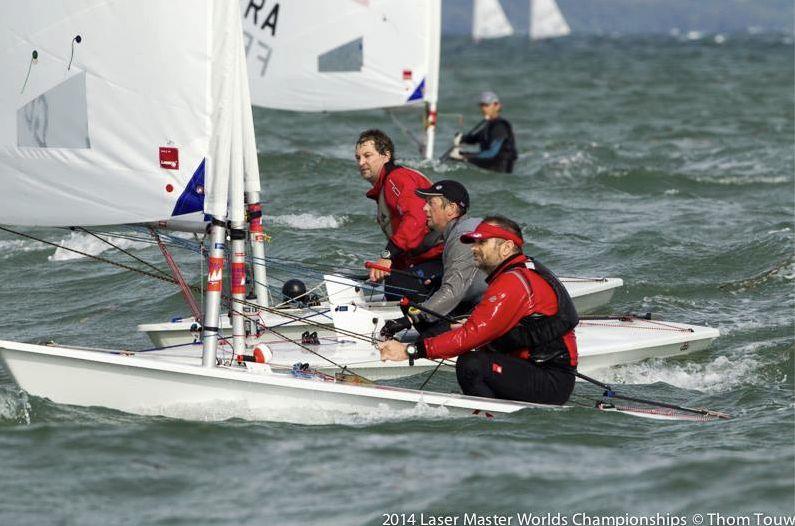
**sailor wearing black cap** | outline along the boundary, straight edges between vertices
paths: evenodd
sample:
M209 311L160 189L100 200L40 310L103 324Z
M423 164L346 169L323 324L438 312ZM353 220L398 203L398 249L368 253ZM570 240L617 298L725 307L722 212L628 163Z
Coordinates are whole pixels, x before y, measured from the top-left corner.
M444 269L441 286L422 305L433 312L454 316L468 314L479 301L487 286L485 272L477 268L472 252L460 239L463 234L474 230L481 221L481 218L471 218L467 214L470 204L468 192L461 183L451 180L442 180L428 187L415 190L415 194L427 200L424 207L428 227L437 232L442 233L444 244L442 259ZM423 313L412 315L415 328L424 336L431 336L449 330L449 323ZM396 320L389 320L380 334L389 337L411 326L410 320L406 317Z
M481 95L479 104L483 119L474 129L465 135L457 134L454 140L454 147L449 154L450 158L466 161L485 169L499 172L512 173L514 163L518 156L513 132L510 123L500 116L502 105L496 93L489 91L484 91ZM461 143L468 144L478 144L481 150L476 153L461 152L458 147Z

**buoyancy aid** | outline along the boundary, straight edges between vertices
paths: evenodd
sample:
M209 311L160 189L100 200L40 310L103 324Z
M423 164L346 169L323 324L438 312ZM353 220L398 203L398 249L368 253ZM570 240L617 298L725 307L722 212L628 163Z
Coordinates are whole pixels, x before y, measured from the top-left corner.
M429 259L436 259L440 257L443 249L443 242L442 233L428 228L424 221L424 200L413 195L415 189L430 186L431 182L422 174L414 170L389 162L384 167L384 173L380 179L378 186L369 192L366 196L377 199L377 211L376 220L382 230L389 240L404 250L403 258L408 263L415 263ZM403 192L408 192L408 197L413 201L412 206L417 209L412 211L423 220L420 227L427 232L415 247L399 246L407 242L397 233L403 220L402 215L409 211L399 211L398 204L401 193L401 186ZM400 184L393 179L397 177L408 179Z
M526 316L510 331L489 343L486 348L498 352L516 354L537 363L556 362L567 363L573 366L577 364L576 342L567 344L567 334L574 330L580 320L572 299L563 285L550 270L535 260L528 257L527 261L513 264L501 269L499 273L514 273L527 288L532 291L529 273L535 271L553 290L557 299L558 311L553 315L533 314Z

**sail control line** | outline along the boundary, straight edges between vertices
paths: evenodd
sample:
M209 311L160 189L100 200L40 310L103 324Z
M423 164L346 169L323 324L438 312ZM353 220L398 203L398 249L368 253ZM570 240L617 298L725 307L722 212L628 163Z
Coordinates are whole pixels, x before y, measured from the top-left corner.
M181 290L183 297L193 316L197 320L201 319L201 312L195 299L176 262L167 248L154 228L149 227L150 234L156 242L167 264L171 270L173 278L175 279Z
M217 238L212 241L216 250L210 252L210 275L208 293L219 297L232 310L236 304L238 308L247 307L257 309L322 329L331 330L341 335L374 345L381 341L371 336L337 328L331 328L321 323L278 309L261 305L251 301L236 298L222 292L220 271L224 263L221 232L226 226L224 222L216 220L212 225L216 230ZM5 227L0 226L0 230L18 236L68 251L97 261L164 282L180 285L179 281L156 267L103 239L107 243L156 271L151 272L83 251ZM340 364L318 352L300 341L290 338L273 327L264 326L256 316L241 312L242 316L263 329L286 341L291 343L322 359L340 370L340 375L352 374L358 383L372 383L371 380L352 370L349 366ZM205 366L218 364L217 351L218 340L224 339L219 336L220 328L211 325L201 327L210 337L212 350L209 357L205 354L203 360ZM209 316L205 315L205 321L218 318L221 313L217 311ZM202 292L202 287L184 284L191 291ZM437 363L442 364L445 360L441 360Z
M648 399L629 396L620 394L610 385L578 372L576 370L572 373L578 378L604 389L603 400L597 401L595 408L604 411L619 412L647 418L665 420L686 420L707 421L719 419L728 419L732 417L726 413L700 408L692 408ZM416 312L420 311L452 324L460 323L461 320L457 320L449 316L438 313L405 297L400 300L400 306ZM612 400L622 400L655 407L656 409L633 406L623 406L615 404ZM432 375L437 371L435 370L430 374Z

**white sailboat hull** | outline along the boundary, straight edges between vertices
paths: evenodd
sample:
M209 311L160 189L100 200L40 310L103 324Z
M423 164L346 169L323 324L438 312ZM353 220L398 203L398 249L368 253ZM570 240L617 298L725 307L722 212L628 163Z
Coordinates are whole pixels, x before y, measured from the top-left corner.
M394 411L411 410L425 406L464 415L480 412L494 414L515 412L528 408L558 408L553 406L472 397L451 393L437 393L383 386L358 385L340 382L298 378L290 374L266 373L242 367L227 368L185 364L151 357L0 341L0 358L18 386L28 393L57 403L81 406L99 406L135 414L156 415L193 419L247 418L310 424L326 424L346 415L394 415Z
M583 320L576 330L578 345L579 362L578 370L586 375L610 367L634 363L653 358L666 358L700 351L708 347L719 334L718 329L686 324L631 318L624 320L611 319L597 320ZM409 376L429 371L437 366L436 362L422 359L416 360L414 366L409 366L407 362L381 362L379 353L373 346L352 341L325 339L318 345L306 345L309 351L290 342L273 338L270 334L258 341L267 345L273 354L273 363L278 367L289 368L296 363L308 363L310 367L331 374L340 370L335 363L372 380L386 380ZM201 359L201 343L151 353L172 360L193 363ZM455 359L446 361L441 370L451 371L454 366Z
M260 322L267 327L272 327L285 338L300 339L303 332L317 332L320 338L335 338L334 327L362 334L378 333L386 320L398 318L403 316L396 302L369 301L353 281L338 277L326 276L326 286L331 303L327 303L308 309L284 309L284 317L272 312L260 314ZM609 302L617 289L624 285L620 278L581 279L577 278L560 278L574 300L577 311L583 314L595 311ZM146 333L156 348L162 348L198 342L201 336L200 331L190 329L198 326L192 317L165 322L138 325L138 330ZM367 312L344 314L332 311L340 305L353 305L351 309L366 309ZM231 335L231 322L225 315L221 320L221 328ZM295 317L307 319L311 324L295 320ZM326 327L317 327L319 323Z

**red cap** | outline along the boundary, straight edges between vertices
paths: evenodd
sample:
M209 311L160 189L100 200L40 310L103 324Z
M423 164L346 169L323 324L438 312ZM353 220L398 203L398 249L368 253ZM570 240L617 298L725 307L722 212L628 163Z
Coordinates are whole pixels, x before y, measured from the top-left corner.
M491 224L485 222L481 222L474 231L463 234L460 238L461 243L470 244L478 240L484 240L492 238L498 238L513 241L516 246L520 248L523 246L524 242L521 237L499 226Z

